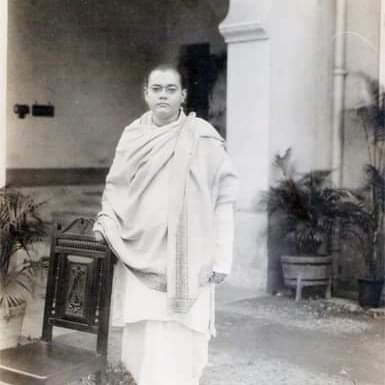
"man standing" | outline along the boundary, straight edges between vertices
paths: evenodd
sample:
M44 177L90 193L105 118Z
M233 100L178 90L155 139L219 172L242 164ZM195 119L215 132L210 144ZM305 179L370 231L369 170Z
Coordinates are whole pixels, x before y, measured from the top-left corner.
M186 116L181 108L186 96L182 76L173 66L161 65L152 70L146 78L144 94L149 110L125 129L118 144L114 160L107 177L101 210L94 228L97 238L104 237L119 259L115 267L113 297L113 324L123 326L122 349L122 360L139 385L197 385L207 361L208 341L214 333L214 285L222 282L231 269L233 234L233 215L237 186L237 177L224 146L223 139L208 122L193 115Z

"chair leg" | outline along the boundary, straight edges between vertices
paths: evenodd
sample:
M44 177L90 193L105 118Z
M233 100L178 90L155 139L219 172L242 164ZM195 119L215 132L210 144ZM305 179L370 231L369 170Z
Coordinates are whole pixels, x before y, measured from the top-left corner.
M298 302L302 299L302 278L300 274L297 278L296 291L296 296L295 301Z
M97 370L99 371L95 372L95 385L102 385L102 370Z
M328 284L326 288L325 297L326 299L330 299L332 296L332 279L330 276L329 279Z

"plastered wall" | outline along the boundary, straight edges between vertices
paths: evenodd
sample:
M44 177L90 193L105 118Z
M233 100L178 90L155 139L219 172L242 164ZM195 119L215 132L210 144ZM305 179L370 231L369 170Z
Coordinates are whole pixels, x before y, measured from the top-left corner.
M143 75L146 67L159 60L160 42L164 41L165 32L161 7L157 14L151 13L152 1L129 2L123 1L98 2L56 0L14 0L9 2L8 100L7 107L8 127L7 166L13 168L90 167L105 167L109 165L118 137L124 127L145 108L141 96ZM24 119L19 119L12 111L14 103L35 103L51 103L55 106L56 114L54 118L34 118L29 115Z
M282 152L288 147L292 147L296 167L298 171L307 171L313 168L330 168L332 159L333 70L335 41L336 1L322 0L297 0L286 2L273 0L268 24L271 52L270 157ZM367 153L363 130L356 118L347 110L362 102L362 87L358 74L361 72L378 79L380 20L380 1L350 0L347 3L345 40L346 51L345 118L343 141L343 186L356 187L362 180L362 168L367 159ZM362 262L359 257L350 251L342 253L339 262L339 278L354 284L356 278L362 271ZM279 242L269 241L269 272L268 289L279 287L279 277L281 269L278 257L281 253ZM275 176L273 168L269 179L273 180Z
M347 29L345 37L346 47L346 68L347 72L345 90L345 100L344 129L343 136L344 140L343 153L343 185L354 188L362 186L364 179L363 169L368 159L367 145L364 130L360 120L354 111L357 106L368 102L365 85L361 73L373 79L379 79L379 60L381 5L381 0L349 0L347 14ZM356 278L362 276L366 270L363 259L363 253L352 244L343 244L339 260L339 284L340 290L350 291L356 289Z
M279 1L273 1L268 26L271 45L271 119L270 148L271 158L278 153L283 153L287 147L292 147L295 161L298 169L303 171L319 167L329 167L331 160L331 121L332 89L333 37L335 21L334 0L294 0L289 2Z
M226 13L227 1L164 1L160 4L151 0L131 1L120 0L91 2L86 0L73 1L65 0L14 0L9 2L8 100L7 105L8 134L7 147L7 168L38 168L109 167L116 143L123 128L145 109L142 97L142 82L145 71L155 63L176 61L182 44L210 42L214 52L225 50L225 44L217 29L220 18ZM30 104L35 103L53 103L56 113L55 118L40 118L28 116L20 120L12 111L14 103Z
M381 0L375 0L369 1L361 0L350 0L348 3L347 16L347 29L345 37L346 47L346 67L347 73L345 91L345 105L346 109L344 127L344 147L343 180L345 185L352 187L358 186L362 181L363 173L362 175L363 165L368 161L367 149L364 131L360 121L352 110L360 104L367 102L365 91L365 86L361 74L367 75L373 79L379 79L379 57Z
M5 145L6 139L6 88L7 74L6 61L7 43L8 5L5 1L0 4L0 74L0 141L0 187L4 186L6 181L5 175L6 149Z

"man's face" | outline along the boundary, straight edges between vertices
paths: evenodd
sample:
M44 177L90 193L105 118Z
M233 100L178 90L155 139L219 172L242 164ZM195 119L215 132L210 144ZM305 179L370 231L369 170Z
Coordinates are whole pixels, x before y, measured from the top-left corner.
M177 118L181 104L184 102L186 95L186 91L182 89L179 75L174 70L155 70L150 74L147 87L145 87L145 100L148 106L153 113L154 122L159 125L163 125L171 122Z

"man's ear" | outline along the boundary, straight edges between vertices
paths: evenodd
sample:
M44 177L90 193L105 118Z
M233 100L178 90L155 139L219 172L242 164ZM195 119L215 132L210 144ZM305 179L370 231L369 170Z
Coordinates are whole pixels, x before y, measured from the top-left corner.
M144 100L147 102L148 94L148 87L146 86L144 86L143 91Z
M183 89L182 92L183 102L181 103L185 103L187 98L187 89Z

